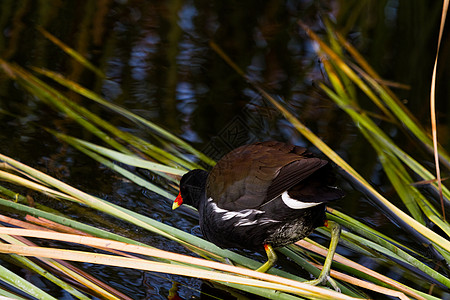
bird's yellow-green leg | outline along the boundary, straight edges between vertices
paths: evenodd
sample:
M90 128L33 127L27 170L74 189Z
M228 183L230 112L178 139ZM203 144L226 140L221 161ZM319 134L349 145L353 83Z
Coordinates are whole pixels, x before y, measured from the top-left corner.
M277 259L277 256L271 245L267 244L265 244L264 247L268 258L267 262L266 262L257 269L256 271L265 273L266 272L273 266Z
M336 291L340 291L336 283L330 276L330 272L331 266L333 259L338 243L341 231L341 227L337 222L327 220L325 226L329 228L331 232L331 239L329 248L322 270L318 278L314 280L304 282L312 285L325 284L327 281Z

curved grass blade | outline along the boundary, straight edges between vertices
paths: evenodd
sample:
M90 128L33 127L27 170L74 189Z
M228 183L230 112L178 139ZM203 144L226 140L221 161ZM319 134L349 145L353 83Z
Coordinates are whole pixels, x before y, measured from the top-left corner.
M318 43L320 50L324 52L337 67L347 76L392 120L397 119L403 124L425 145L431 150L433 149L433 144L429 135L420 127L420 123L415 120L409 112L405 113L408 110L391 96L392 93L388 92L386 88L379 84L380 83L364 72L360 72L359 74L363 79L367 81L370 86L369 88L352 69L340 56L329 47L312 31L307 27L300 23L300 24L314 41ZM450 165L450 156L443 154L444 160L449 167ZM387 112L386 105L391 110ZM381 96L378 98L374 92ZM391 112L397 117L395 119L391 113ZM444 154L445 150L441 148Z
M193 154L206 163L211 166L214 166L215 161L213 160L194 148L189 144L156 124L137 115L113 103L106 101L99 95L64 77L60 74L40 68L32 68L33 70L54 80L60 84L88 98L124 116L138 124L142 124L146 126L163 138L173 143L183 149Z
M439 34L437 45L435 60L433 68L433 72L432 76L430 94L430 113L432 132L432 140L434 155L435 163L436 177L438 185L439 196L441 201L441 207L444 223L446 220L445 209L443 195L441 178L439 160L439 149L437 133L436 111L435 102L436 102L435 95L437 70L439 53L446 18L449 4L449 0L445 0L443 4Z
M414 182L395 155L392 155L391 152L385 151L383 147L377 141L376 137L372 136L371 132L363 127L359 127L360 130L376 151L379 159L385 172L397 193L415 220L419 221L421 224L425 225L425 221L419 206L415 200L414 196L417 192L411 191L415 188L410 184Z
M185 174L187 170L182 170L172 167L167 166L162 164L142 159L138 157L124 154L120 152L116 151L76 138L71 138L88 149L114 160L128 165L137 167L157 172L161 172L169 174L181 176ZM64 136L66 135L58 134L58 136ZM57 134L56 132L53 133Z
M57 132L50 129L45 129L54 135L58 138L66 142L101 163L108 164L109 167L115 170L118 169L124 170L103 157L105 156L128 165L146 169L155 173L174 183L179 183L172 175L181 176L187 172L187 170L182 170L172 167L142 159L134 155L125 154L100 146L69 136ZM130 177L126 177L133 181Z
M117 172L126 178L140 186L156 193L168 199L175 198L176 195L164 189L123 168L100 155L95 152L88 150L94 148L89 146L89 149L84 147L85 143L80 140L51 131L57 137L65 141L77 149L93 159ZM162 170L173 173L182 173L183 174L187 171L181 171L181 170L150 162L145 160L140 159L134 156L128 156L124 154L116 153L108 153L114 157L121 157L125 156L126 161L134 163L145 162L146 167L154 167L158 170L152 170L157 174L173 182L178 182L174 179L161 171ZM92 146L98 147L100 147L92 144ZM166 186L166 188L170 188L170 186ZM99 151L103 154L105 152ZM104 148L107 150L112 151L111 150Z
M42 27L38 25L37 30L52 42L59 47L70 56L87 68L92 71L98 76L104 79L105 75L105 74L86 59L78 52L71 48L65 44L60 40L51 34Z
M377 151L381 162L394 187L415 219L420 221L424 224L422 213L418 208L420 207L425 215L443 230L447 233L450 233L450 228L449 224L442 220L436 211L430 208L432 207L424 197L416 188L411 185L413 181L396 157L403 158L403 161L409 165L416 172L427 179L434 176L395 145L386 134L384 134L372 120L365 115L359 113L357 109L352 106L346 105L349 101L347 97L341 88L339 81L330 70L330 65L324 60L325 67L336 90L341 91L339 96L323 85L322 88L339 106L351 116L361 131ZM449 191L445 186L442 186L442 190L447 197L450 196ZM438 188L434 183L433 187Z
M336 90L337 94L321 83L321 88L325 91L330 98L338 104L341 109L351 116L355 123L359 125L360 128L365 128L370 132L372 132L378 143L382 144L385 152L387 148L392 152L410 168L419 176L425 180L429 180L432 187L437 189L437 185L432 181L435 177L430 172L402 150L396 145L391 140L373 121L364 114L361 114L357 104L351 101L346 94L343 86L335 72L333 72L330 65L327 61L323 61L326 70L330 80ZM450 191L444 186L442 186L442 190L447 200L450 204Z

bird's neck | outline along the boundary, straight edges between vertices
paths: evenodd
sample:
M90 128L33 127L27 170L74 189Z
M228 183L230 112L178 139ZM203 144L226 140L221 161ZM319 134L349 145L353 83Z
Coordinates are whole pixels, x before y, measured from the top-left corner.
M194 207L198 210L200 206L206 199L206 193L205 193L208 174L208 172L201 170L197 170L195 178L192 183L191 181L188 188L190 203L187 203Z

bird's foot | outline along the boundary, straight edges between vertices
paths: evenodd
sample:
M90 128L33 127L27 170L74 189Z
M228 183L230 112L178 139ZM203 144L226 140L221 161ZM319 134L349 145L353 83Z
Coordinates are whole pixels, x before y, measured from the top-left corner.
M331 233L331 238L329 250L326 257L322 270L318 278L314 280L305 282L306 283L314 285L323 284L329 283L336 291L341 292L336 282L330 276L330 271L332 262L338 243L341 231L341 226L337 223L333 221L327 221L325 225L330 229Z
M328 275L326 274L320 274L320 275L317 279L309 281L305 281L304 283L312 285L326 285L326 283L329 283L333 289L337 291L337 292L341 292L341 291L337 284L335 280Z

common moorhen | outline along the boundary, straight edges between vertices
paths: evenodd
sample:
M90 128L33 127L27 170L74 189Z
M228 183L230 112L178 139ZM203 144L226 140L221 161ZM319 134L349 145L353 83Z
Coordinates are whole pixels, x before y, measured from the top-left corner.
M340 225L331 221L325 221L325 203L342 198L344 194L341 190L333 186L334 180L330 164L325 160L315 157L305 148L280 142L271 141L242 146L223 156L209 173L199 169L193 170L185 174L180 180L180 192L173 204L173 210L184 203L195 207L199 212L200 227L203 235L206 239L223 248L235 248L258 249L265 248L269 260L257 270L265 272L275 263L276 257L272 247L279 247L291 244L309 235L316 227L326 225L332 230L330 248L320 276L308 283L317 284L328 282L337 290L335 282L328 276L340 233Z

